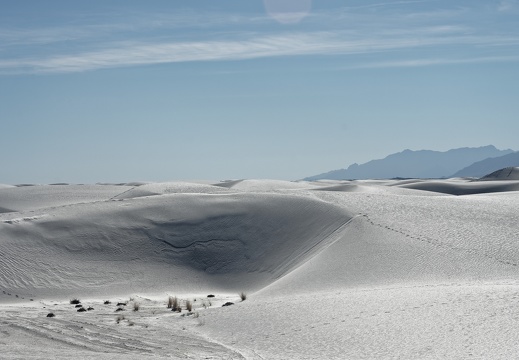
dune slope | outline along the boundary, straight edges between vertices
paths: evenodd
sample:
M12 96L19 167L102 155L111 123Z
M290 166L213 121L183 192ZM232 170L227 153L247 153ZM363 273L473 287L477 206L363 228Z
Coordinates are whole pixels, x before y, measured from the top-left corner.
M115 291L126 293L134 291L158 291L173 286L177 289L191 290L202 287L255 289L287 272L301 260L307 257L352 218L348 211L319 200L289 195L266 194L259 196L252 194L209 195L197 194L171 194L120 201L110 201L64 206L26 214L12 214L0 221L0 261L2 269L0 276L0 287L9 291L34 296L47 293L68 295L105 294Z

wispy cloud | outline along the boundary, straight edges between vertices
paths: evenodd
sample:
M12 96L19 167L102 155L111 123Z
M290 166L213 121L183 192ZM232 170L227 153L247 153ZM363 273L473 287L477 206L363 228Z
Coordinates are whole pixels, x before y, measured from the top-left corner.
M300 33L253 37L248 39L229 41L211 41L167 42L150 44L124 43L112 48L69 55L62 55L43 58L28 58L0 61L0 68L4 73L9 70L42 73L77 72L104 68L166 63L229 60L240 60L270 57L306 55L358 54L441 45L483 45L492 46L497 42L504 43L519 42L518 38L507 39L491 37L461 36L423 36L424 32L431 34L437 33L437 28L430 31L425 31L417 36L383 37L370 37L354 38L331 32Z
M305 19L306 24L291 32L265 25L272 21L268 16L206 13L148 14L125 14L113 22L106 18L79 26L66 25L40 29L18 29L0 28L0 74L36 73L58 73L77 72L107 68L170 63L204 61L243 60L269 57L323 55L350 55L349 62L354 64L356 54L378 54L381 61L357 66L365 67L430 66L439 64L469 62L475 57L487 61L501 61L500 53L514 58L519 44L519 32L508 27L500 30L480 28L477 22L466 21L467 9L453 8L418 12L412 11L402 12L396 10L410 3L434 3L434 0L384 2L353 8L342 8L335 12L315 12ZM436 58L395 62L384 61L384 54L422 49L427 47L434 48L441 54L448 54L453 48L468 60L457 60L447 56ZM503 11L516 3L512 0L505 0L500 3ZM377 9L388 9L380 13Z
M366 63L349 67L348 69L362 69L385 68L394 68L417 67L422 67L446 65L466 64L489 63L519 62L519 56L490 56L488 57L480 57L459 59L451 58L440 58L418 59L413 59Z
M406 1L391 1L376 3L369 4L351 7L349 8L352 9L366 9L373 8L390 7L403 5L408 6L411 4L416 3L424 3L433 1L435 0L408 0Z
M498 7L498 11L503 12L508 12L514 10L516 10L519 6L519 1L515 0L503 0L499 3Z
M205 29L210 28L217 29L240 25L241 29L272 21L266 16L247 16L229 13L196 13L184 11L176 14L165 14L149 13L144 15L130 12L123 15L119 14L115 19L103 19L98 23L64 24L60 26L52 26L40 28L28 28L0 27L0 49L10 46L24 45L28 46L35 45L44 45L63 42L90 42L103 40L104 42L123 37L142 38L158 34L181 30L188 33L194 29Z

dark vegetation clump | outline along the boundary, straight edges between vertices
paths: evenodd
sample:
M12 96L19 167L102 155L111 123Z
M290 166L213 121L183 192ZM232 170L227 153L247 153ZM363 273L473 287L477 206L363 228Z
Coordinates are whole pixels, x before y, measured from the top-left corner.
M120 307L119 307L115 310L116 312L123 311L124 311L124 308Z
M86 309L89 311L95 310L94 309L94 308L90 306Z
M232 302L226 302L226 303L222 305L222 307L234 305L234 303Z
M247 297L246 293L242 292L240 294L240 299L243 301L245 301Z
M187 302L186 300L186 310L190 312L192 311L192 302L188 300Z
M171 297L171 295L168 299L168 308L170 308L175 312L181 312L181 307L180 305L177 297Z
M212 294L210 294L206 296L208 297L206 298L213 298L216 296Z
M52 313L49 313L45 316L50 318L55 317L55 314L51 312Z
M173 303L176 299L176 297L169 296L168 298L167 307L167 308L171 308L173 307Z
M81 304L77 304L76 306L75 304L75 308L79 308L83 307Z
M118 301L117 306L126 306L127 304L127 302L119 302Z
M82 307L78 309L77 312L86 312L87 310L83 307Z
M104 304L107 305L111 304L111 301L110 300L106 300L105 299Z
M80 304L81 302L79 299L75 298L70 300L70 304L77 305L75 304Z

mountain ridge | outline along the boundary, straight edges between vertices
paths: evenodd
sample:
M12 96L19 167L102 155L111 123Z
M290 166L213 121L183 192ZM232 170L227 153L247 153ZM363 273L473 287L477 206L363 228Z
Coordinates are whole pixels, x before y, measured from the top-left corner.
M452 175L452 177L481 177L501 169L509 167L519 167L519 152L514 152L498 157L494 157L485 159L474 163L460 170Z
M480 147L465 147L447 150L443 152L432 150L414 150L406 149L400 152L391 154L382 159L375 159L362 164L355 163L351 165L346 169L334 170L305 178L306 181L312 181L326 179L336 180L353 179L372 179L403 178L442 178L449 177L461 169L467 167L476 162L489 158L502 156L515 152L511 149L499 150L493 144Z

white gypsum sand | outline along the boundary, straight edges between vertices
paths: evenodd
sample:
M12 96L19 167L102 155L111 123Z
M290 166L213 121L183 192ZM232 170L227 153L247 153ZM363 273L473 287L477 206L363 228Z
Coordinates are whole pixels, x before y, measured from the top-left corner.
M437 180L409 180L288 182L263 180L227 181L214 184L180 183L105 185L42 185L0 188L0 310L0 352L5 359L91 358L122 359L162 358L255 359L402 359L471 358L514 359L519 335L519 181L501 180L474 182L463 179ZM175 312L167 307L168 297L177 297L182 312ZM81 312L69 300L77 297L87 311ZM239 294L243 291L248 296L243 302Z

